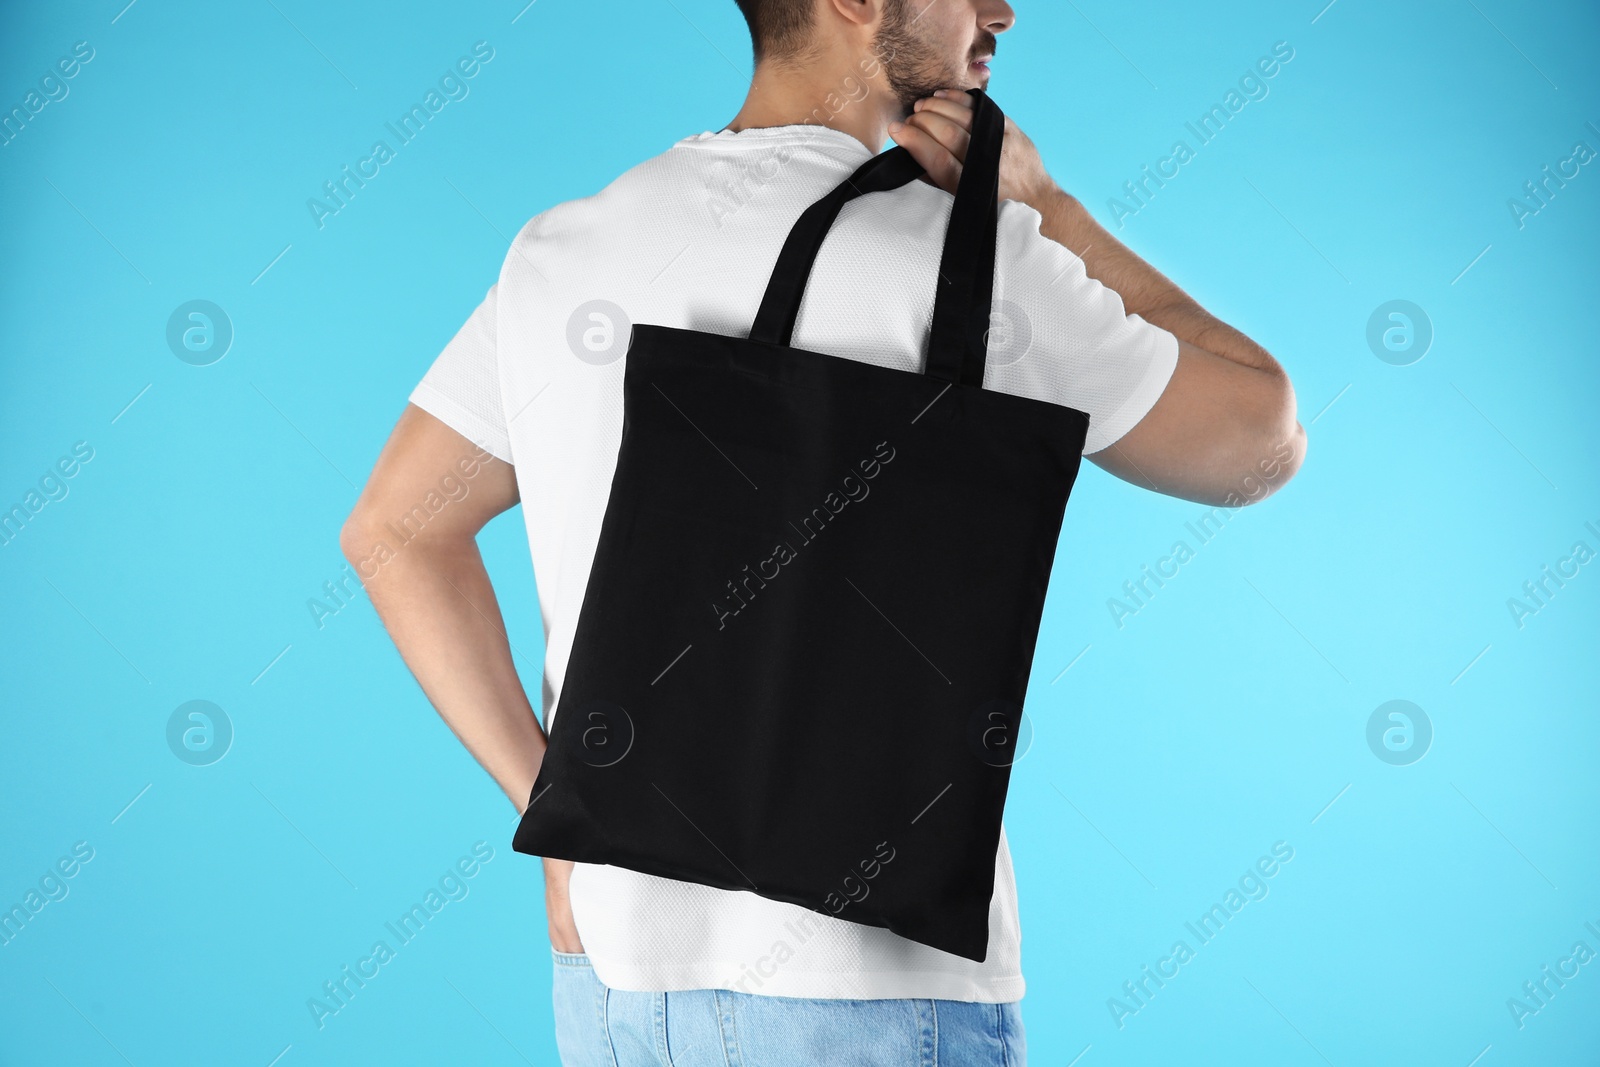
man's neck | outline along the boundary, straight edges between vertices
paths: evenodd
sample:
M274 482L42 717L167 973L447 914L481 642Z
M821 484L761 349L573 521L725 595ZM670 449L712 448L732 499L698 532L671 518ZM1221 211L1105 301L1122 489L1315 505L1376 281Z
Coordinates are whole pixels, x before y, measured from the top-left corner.
M795 71L759 68L743 107L724 129L732 131L795 124L822 124L854 137L876 155L888 137L887 123L906 117L897 100L885 89L870 82L853 63L831 66L827 71Z

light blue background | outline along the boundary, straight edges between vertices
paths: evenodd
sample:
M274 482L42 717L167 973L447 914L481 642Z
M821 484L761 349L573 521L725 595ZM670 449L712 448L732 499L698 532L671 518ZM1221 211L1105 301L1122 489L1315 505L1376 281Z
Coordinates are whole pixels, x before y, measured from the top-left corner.
M1599 563L1590 562L1519 629L1506 602L1580 541L1600 552L1595 301L1600 162L1591 163L1520 229L1506 202L1581 140L1600 150L1594 6L1497 0L1197 4L1033 1L1001 40L990 93L1038 144L1056 179L1111 225L1107 202L1280 40L1295 58L1117 234L1213 312L1272 351L1292 374L1310 441L1306 467L1279 497L1233 514L1203 548L1184 527L1208 509L1135 489L1086 464L1069 509L1029 700L1035 745L1016 766L1006 820L1020 883L1031 1061L1045 1064L1572 1065L1600 1063L1600 961L1591 962L1519 1030L1506 1003L1600 925ZM95 855L0 954L0 1061L21 1064L554 1063L539 865L509 848L515 812L426 703L364 598L317 627L306 603L344 568L336 535L411 387L493 282L511 234L546 206L596 191L631 164L732 119L750 79L748 36L731 0L353 4L113 2L6 5L0 30L0 106L10 109L80 39L96 55L0 155L1 506L10 508L79 440L95 454L0 556L5 615L0 904L9 907L79 840ZM304 204L480 39L496 52L457 100L320 231ZM320 1031L305 1004L480 839L494 851L470 886ZM537 702L542 640L521 516L511 513L482 537L524 681ZM226 308L237 334L225 359L203 368L175 359L163 336L173 309L199 297ZM173 709L194 698L220 704L237 732L224 760L198 769L174 758L164 733ZM1365 740L1368 716L1391 698L1415 701L1434 725L1431 751L1408 767L1380 762ZM1378 360L1364 339L1372 310L1394 298L1421 305L1436 331L1430 352L1408 367ZM1184 930L1279 840L1295 858L1206 946ZM1120 1029L1106 1003L1182 937L1196 956ZM1196 555L1119 629L1105 603L1183 538Z

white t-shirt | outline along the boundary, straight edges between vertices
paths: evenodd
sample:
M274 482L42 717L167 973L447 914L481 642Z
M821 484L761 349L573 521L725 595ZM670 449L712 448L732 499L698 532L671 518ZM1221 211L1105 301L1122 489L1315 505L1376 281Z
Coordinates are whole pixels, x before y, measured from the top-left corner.
M746 338L784 240L799 215L873 154L850 134L811 123L692 135L627 171L597 194L554 205L521 229L486 295L409 396L412 402L515 467L546 636L543 719L551 726L614 472L622 431L624 356L634 321ZM863 925L741 891L727 891L604 865L576 864L569 888L576 928L599 979L612 988L649 991L724 988L755 994L818 998L936 998L983 1002L1017 1001L1024 993L1015 884L1003 829L997 855L987 958L981 964ZM983 386L1076 408L1090 415L1085 453L1104 449L1140 421L1166 387L1178 357L1174 335L1126 312L1119 295L1087 276L1080 258L1040 233L1041 215L1031 207L1007 199L1000 207L989 365ZM939 260L953 197L917 180L898 190L866 194L846 204L819 252L792 337L795 347L917 372L926 354Z

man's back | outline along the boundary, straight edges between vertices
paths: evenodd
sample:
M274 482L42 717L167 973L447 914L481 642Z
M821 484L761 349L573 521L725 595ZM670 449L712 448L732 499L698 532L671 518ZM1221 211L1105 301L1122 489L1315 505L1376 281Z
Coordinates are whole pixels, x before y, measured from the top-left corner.
M843 180L872 153L856 137L822 125L792 125L698 134L633 168L596 195L554 206L525 225L506 257L497 283L412 394L411 401L514 466L532 553L547 641L543 701L546 730L559 695L623 431L622 380L630 324L640 322L746 337L784 239L803 210ZM723 891L610 867L578 864L570 881L573 915L599 978L613 988L661 990L716 988L798 997L917 997L1002 1002L1021 998L1020 937L1009 855L1002 835L990 914L990 951L984 963L973 963L891 934L746 893ZM1174 335L1125 312L1118 294L1087 277L1079 257L1039 233L1039 212L1009 199L1001 204L989 363L983 386L1077 408L1091 416L1086 453L1106 448L1144 417L1172 376L1179 349ZM846 205L817 258L792 339L793 346L913 372L921 371L951 196L916 181L903 189L861 197ZM715 441L715 424L698 427Z

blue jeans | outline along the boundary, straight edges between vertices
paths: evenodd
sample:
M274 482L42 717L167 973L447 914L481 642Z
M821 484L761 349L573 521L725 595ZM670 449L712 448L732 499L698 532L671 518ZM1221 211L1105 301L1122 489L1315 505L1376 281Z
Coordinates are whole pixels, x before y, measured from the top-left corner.
M611 990L598 979L586 955L553 952L553 999L557 1045L564 1067L900 1067L1026 1067L1025 1042L1019 1002L997 1004L931 999L814 999L754 995L716 988L660 993Z

